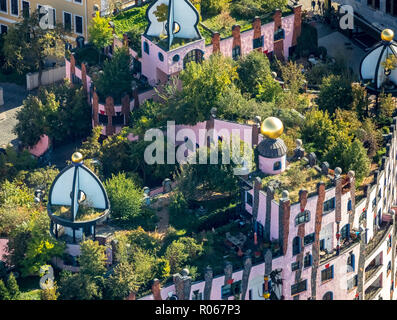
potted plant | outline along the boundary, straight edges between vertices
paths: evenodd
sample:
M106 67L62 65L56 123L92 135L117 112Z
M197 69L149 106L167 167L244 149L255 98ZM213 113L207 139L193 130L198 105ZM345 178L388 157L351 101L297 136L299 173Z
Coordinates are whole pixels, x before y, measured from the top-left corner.
M382 84L386 89L391 90L395 87L395 84L389 78L391 73L397 66L397 58L395 55L391 54L389 54L387 58L381 64L384 69L384 73L386 77L386 78L383 84Z

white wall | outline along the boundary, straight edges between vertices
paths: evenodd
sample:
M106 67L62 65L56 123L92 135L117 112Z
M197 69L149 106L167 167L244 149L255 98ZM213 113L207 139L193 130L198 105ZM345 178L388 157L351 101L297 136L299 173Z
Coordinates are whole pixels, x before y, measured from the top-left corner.
M60 66L62 67L53 68L45 70L42 74L41 81L42 85L47 85L52 84L58 81L63 80L66 76L66 67L64 66ZM39 73L37 72L35 73L28 73L26 76L26 82L27 90L31 90L38 87L39 83L38 79Z

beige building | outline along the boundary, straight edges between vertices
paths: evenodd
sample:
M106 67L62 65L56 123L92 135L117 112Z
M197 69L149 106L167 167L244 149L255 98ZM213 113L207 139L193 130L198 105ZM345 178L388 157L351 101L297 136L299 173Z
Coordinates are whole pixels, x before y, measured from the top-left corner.
M9 26L17 21L22 15L31 13L42 6L47 6L52 12L50 19L55 21L55 23L62 23L67 31L71 31L74 39L78 36L82 36L87 40L88 32L88 26L96 10L103 12L105 7L107 7L108 0L0 0L0 34L7 32Z

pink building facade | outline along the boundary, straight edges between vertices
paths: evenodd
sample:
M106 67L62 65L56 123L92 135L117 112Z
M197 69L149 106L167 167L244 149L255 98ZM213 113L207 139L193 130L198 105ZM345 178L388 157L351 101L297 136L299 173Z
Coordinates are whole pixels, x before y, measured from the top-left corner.
M174 275L174 284L161 288L158 282L154 282L152 294L141 298L143 300L168 299L171 295L179 299L200 300L209 300L234 299L234 296L224 297L225 290L234 284L238 287L239 299L265 300L269 297L265 294L272 290L278 299L293 300L305 300L310 299L323 300L393 300L397 298L394 293L397 282L396 264L395 217L397 211L395 190L396 186L396 177L397 135L395 129L397 122L395 117L386 146L387 151L379 170L374 172L374 181L366 187L363 197L356 194L355 177L353 170L343 175L338 169L329 171L323 180L329 183L320 182L315 192L300 189L298 201L293 203L285 190L277 201L272 188L262 188L260 180L244 179L246 186L244 193L246 211L253 216L257 232L264 240L278 243L282 253L274 256L270 250L264 253L264 261L253 266L250 256L245 257L243 269L234 271L230 265L226 265L224 275L213 277L211 269L206 270L203 281L192 282L186 273ZM277 286L270 281L272 273L278 273L279 278L283 279L282 285ZM214 120L218 128L227 128L229 123L218 120Z

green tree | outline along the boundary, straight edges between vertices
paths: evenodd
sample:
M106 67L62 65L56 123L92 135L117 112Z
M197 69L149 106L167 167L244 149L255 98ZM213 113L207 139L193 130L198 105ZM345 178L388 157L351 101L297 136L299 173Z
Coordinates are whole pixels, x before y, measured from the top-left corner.
M86 275L93 277L103 276L106 270L106 264L107 258L105 252L105 247L99 244L99 242L91 240L87 240L82 242L80 246L81 250L81 253L78 259L80 266L80 273Z
M48 300L46 301L53 300L57 300L59 296L59 293L57 292L57 288L54 284L54 287L43 289L40 292L40 299L43 300Z
M120 173L117 175L112 175L112 178L106 181L105 185L109 198L111 204L112 212L111 211L112 218L125 222L133 223L135 218L139 217L142 212L143 198L143 191L135 185L134 181L126 177L125 173Z
M131 94L131 84L133 77L130 70L131 62L131 57L129 54L128 48L124 47L115 50L112 60L104 62L103 69L93 80L99 96L103 100L110 96L114 98L116 102L121 99L123 94Z
M178 240L174 240L167 248L165 252L164 258L169 261L170 268L171 274L175 273L180 272L187 262L200 256L203 252L203 244L198 244L196 240L192 238L188 237L183 237Z
M224 9L226 8L228 4L228 0L201 0L201 14L205 17L209 17L214 16L218 14Z
M7 289L11 300L15 300L19 297L20 293L20 290L17 282L13 273L11 272L8 278L7 283Z
M129 263L123 262L125 263L119 263L115 268L113 273L106 281L106 285L107 293L108 297L112 299L119 300L126 298L131 292L137 292L140 286L140 284L137 279L137 275L135 273L133 265Z
M79 273L72 274L69 270L61 272L60 281L59 291L60 295L60 299L65 300L87 300L102 299L102 289L99 285L97 281L88 275L87 274Z
M343 109L349 109L352 103L353 98L352 95L351 81L349 78L337 75L331 75L324 78L320 87L320 91L317 102L320 109L323 110L327 110L329 114L333 114L337 108Z
M163 23L163 28L162 35L164 36L166 32L165 31L165 23L168 19L169 12L169 8L167 4L163 3L159 5L158 4L156 11L154 11L154 14L159 22Z
M350 109L351 109L356 112L359 119L362 120L366 117L368 117L369 107L369 101L367 92L365 87L361 85L358 83L352 83L352 103Z
M210 110L214 107L225 92L233 85L233 81L237 78L237 72L231 60L225 58L219 54L215 54L201 63L190 62L181 73L179 77L182 82L182 90L178 90L175 83L174 89L170 90L168 95L162 95L166 105L165 114L165 118L173 120L178 124L195 124L208 119L210 115Z
M247 92L253 97L259 94L259 88L266 88L265 85L269 84L270 79L275 82L271 74L270 64L268 59L266 55L259 51L255 50L239 60L237 70L239 79L238 83L243 92Z
M378 110L378 118L381 125L390 125L392 122L392 116L396 108L396 103L392 95L388 93L388 95L383 92L379 95Z
M97 12L91 22L88 28L88 34L89 42L92 43L99 53L99 65L101 62L101 51L106 47L112 44L113 38L113 29L109 26L110 18L100 16L99 12Z
M7 289L2 279L0 279L0 300L9 300L11 299L10 294Z
M37 96L31 95L23 102L23 107L17 114L18 122L14 129L14 131L25 146L34 146L40 139L41 135L46 134L55 143L59 143L87 136L91 129L91 108L87 102L83 87L73 88L68 81L63 83L64 84L41 89Z
M305 76L302 72L303 67L302 65L292 61L288 61L287 63L283 64L284 63L279 63L279 65L285 85L286 89L287 87L293 95L296 96L299 94L299 90L302 89L306 81Z
M170 270L172 274L182 271L179 269L181 269L188 258L188 254L185 250L185 248L184 244L177 241L173 241L167 248L165 253L165 257L169 262L170 266Z
M29 15L29 17L26 16L18 22L9 27L8 34L4 36L4 46L3 50L7 65L15 69L20 74L39 71L38 81L41 86L41 77L45 62L48 57L55 57L60 58L64 57L65 51L65 32L63 27L60 23L52 28L42 28L40 25L39 12L37 10Z

